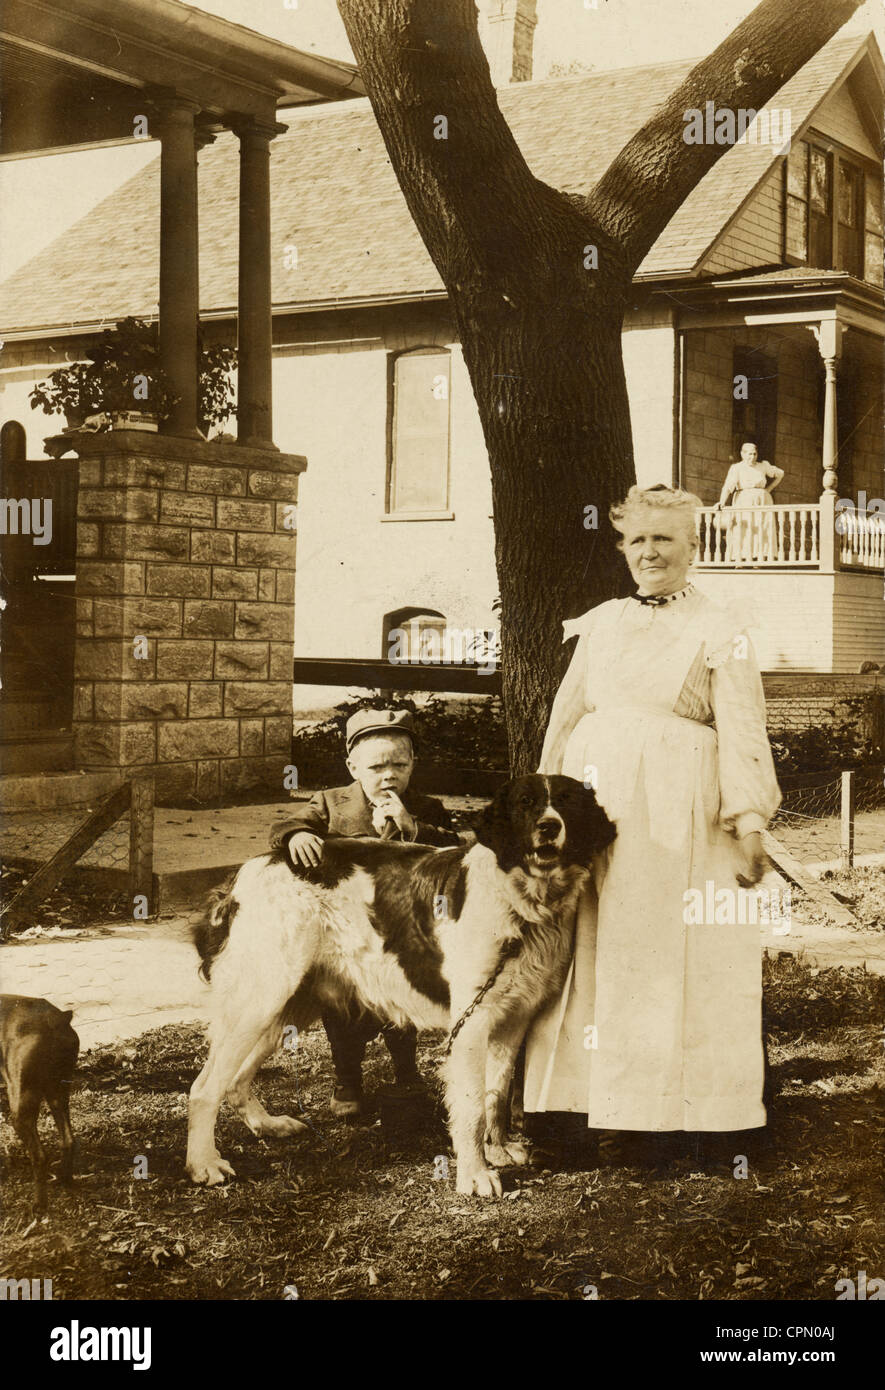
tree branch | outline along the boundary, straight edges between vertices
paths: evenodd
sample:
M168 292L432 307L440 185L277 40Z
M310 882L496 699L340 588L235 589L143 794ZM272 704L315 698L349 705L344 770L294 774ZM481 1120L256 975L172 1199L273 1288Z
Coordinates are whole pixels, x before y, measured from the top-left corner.
M729 148L726 144L686 144L686 110L705 110L706 101L713 102L715 110L759 110L837 31L859 7L863 0L763 0L711 55L698 64L657 113L625 145L587 199L589 216L622 244L629 266L634 272L685 198Z
M467 289L482 294L505 287L511 277L524 285L527 267L537 269L539 291L548 284L545 271L558 256L549 254L565 234L574 239L576 257L592 231L583 204L546 185L531 173L498 104L478 30L475 0L338 0L338 6L395 172L411 214L451 295Z

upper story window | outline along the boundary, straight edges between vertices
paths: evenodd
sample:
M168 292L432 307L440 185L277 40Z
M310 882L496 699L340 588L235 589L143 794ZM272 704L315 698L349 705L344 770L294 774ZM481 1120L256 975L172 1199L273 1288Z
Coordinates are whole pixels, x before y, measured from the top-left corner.
M785 259L791 263L802 263L818 269L839 269L879 286L883 285L883 180L873 165L812 138L793 142L786 163L785 218Z
M419 348L400 353L391 359L391 387L387 503L387 514L445 513L449 506L450 373L451 360L449 351L434 348Z

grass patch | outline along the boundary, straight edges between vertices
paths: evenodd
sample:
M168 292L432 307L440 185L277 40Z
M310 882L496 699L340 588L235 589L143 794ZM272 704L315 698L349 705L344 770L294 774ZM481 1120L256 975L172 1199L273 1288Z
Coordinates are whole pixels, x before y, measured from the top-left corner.
M503 1201L487 1204L456 1196L450 1181L434 1180L434 1157L448 1151L436 1077L437 1043L422 1040L421 1063L434 1099L409 1126L392 1133L376 1124L346 1126L327 1114L332 1071L325 1036L317 1029L303 1036L296 1054L279 1053L261 1072L259 1087L268 1109L307 1114L315 1128L303 1141L257 1141L226 1108L219 1122L219 1150L234 1163L239 1178L226 1189L197 1190L183 1179L187 1091L206 1053L200 1028L168 1025L127 1044L94 1049L83 1055L72 1111L81 1151L74 1189L52 1188L50 1221L29 1231L31 1194L29 1166L8 1125L1 1126L5 1165L2 1274L17 1278L52 1277L56 1299L283 1299L289 1287L306 1299L581 1299L588 1284L604 1299L834 1300L837 1278L885 1275L885 1245L881 1207L881 1156L885 1131L881 1029L885 981L859 970L812 970L792 956L766 959L766 1003L777 1092L768 1131L726 1136L637 1136L622 1167L598 1167L592 1137L572 1149L568 1163L507 1173ZM370 1046L365 1077L370 1090L389 1078L383 1044ZM747 1156L748 1177L735 1178L735 1156ZM147 1178L134 1177L139 1154L147 1160ZM43 1130L55 1153L55 1136L47 1119Z

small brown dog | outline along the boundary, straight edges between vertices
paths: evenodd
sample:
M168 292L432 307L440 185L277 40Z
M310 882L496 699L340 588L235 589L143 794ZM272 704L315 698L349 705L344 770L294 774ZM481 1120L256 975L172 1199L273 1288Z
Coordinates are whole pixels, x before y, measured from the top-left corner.
M69 1116L69 1097L79 1049L79 1037L70 1024L72 1011L61 1011L45 999L13 995L0 995L0 1069L7 1091L12 1124L29 1154L33 1169L37 1210L42 1213L47 1209L47 1160L38 1135L37 1121L43 1099L47 1101L62 1140L62 1157L59 1175L61 1181L69 1183L73 1175L74 1139Z

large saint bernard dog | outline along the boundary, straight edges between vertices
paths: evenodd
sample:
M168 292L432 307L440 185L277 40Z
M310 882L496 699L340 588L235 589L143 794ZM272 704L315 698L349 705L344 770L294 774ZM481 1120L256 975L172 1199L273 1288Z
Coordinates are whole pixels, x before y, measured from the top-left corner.
M326 1006L353 999L399 1025L450 1029L451 1052L445 1070L446 1098L460 1194L502 1195L496 1168L527 1160L524 1149L507 1140L508 1095L516 1055L531 1019L564 982L571 951L576 900L596 856L613 841L616 831L589 789L569 777L529 775L505 784L477 821L475 846L443 849L364 838L327 838L318 868L293 868L283 849L246 862L194 934L205 977L211 976L213 1007L208 1060L190 1092L187 1170L195 1183L219 1184L235 1172L216 1150L214 1133L218 1108L226 1095L255 1135L290 1136L308 1128L296 1117L269 1115L253 1092L252 1081L263 1062L280 1044L285 1024L307 1028Z

